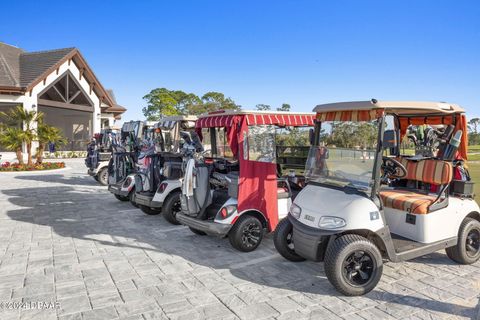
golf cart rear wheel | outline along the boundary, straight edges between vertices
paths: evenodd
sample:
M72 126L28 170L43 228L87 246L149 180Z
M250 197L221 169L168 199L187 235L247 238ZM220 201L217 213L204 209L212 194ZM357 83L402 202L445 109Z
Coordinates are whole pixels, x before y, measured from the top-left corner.
M115 198L120 201L129 201L129 197L127 196L123 196L116 194L114 194Z
M293 262L300 262L306 259L295 253L293 241L293 226L291 222L285 217L277 226L273 237L274 245L275 247L280 254L282 256L286 259Z
M188 228L195 234L203 236L207 234L203 231L190 227Z
M143 205L139 205L139 207L141 210L143 212L148 215L157 215L161 213L161 210L156 210L149 207Z
M243 252L249 252L255 250L259 245L263 237L263 226L261 221L257 218L253 216L249 215L242 215L236 222L231 229L228 235L229 241L232 246L236 249Z
M383 263L381 254L376 245L369 240L361 236L353 234L348 234L339 237L329 244L326 251L324 266L326 275L331 284L341 293L348 296L357 296L365 294L371 291L378 283L381 277L383 269Z
M177 213L181 211L180 194L179 190L175 192L172 192L167 198L163 204L162 209L162 214L167 221L175 225L181 224L177 221L176 217Z
M454 261L461 264L472 264L476 262L480 259L480 222L472 218L467 217L463 221L459 229L458 238L458 243L454 246L446 249L446 253L449 258Z
M98 180L97 180L101 185L106 186L108 185L108 169L106 166L98 171L97 176Z

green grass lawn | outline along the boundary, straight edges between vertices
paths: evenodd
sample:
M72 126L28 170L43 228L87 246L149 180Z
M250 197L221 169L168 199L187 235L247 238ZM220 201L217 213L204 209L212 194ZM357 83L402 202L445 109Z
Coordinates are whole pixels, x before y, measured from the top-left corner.
M475 194L478 196L480 196L480 162L470 162L468 165L470 174L473 182L475 182ZM476 198L478 202L479 197L476 197Z

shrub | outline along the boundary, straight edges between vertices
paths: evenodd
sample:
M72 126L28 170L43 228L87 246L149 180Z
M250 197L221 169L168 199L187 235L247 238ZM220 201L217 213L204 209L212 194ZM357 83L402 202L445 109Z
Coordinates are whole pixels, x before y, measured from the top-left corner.
M3 172L12 171L34 171L49 170L56 169L65 168L65 163L63 162L46 162L39 164L34 164L30 165L26 164L13 163L7 162L5 162L0 165L0 172L3 171Z

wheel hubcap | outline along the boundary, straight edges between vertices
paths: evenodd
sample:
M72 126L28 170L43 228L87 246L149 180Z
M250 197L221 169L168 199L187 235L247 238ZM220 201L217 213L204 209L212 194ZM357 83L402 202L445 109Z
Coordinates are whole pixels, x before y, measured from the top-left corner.
M469 232L466 238L466 252L468 256L473 257L474 257L480 253L480 230L476 229L474 229Z
M180 200L178 201L177 201L173 204L172 209L172 215L175 216L181 211L181 204Z
M252 247L256 245L259 241L260 240L261 228L255 223L249 223L244 229L242 233L242 240L243 244L247 247Z
M291 232L287 234L286 240L287 246L289 249L293 251L294 249L293 236L292 232Z
M343 263L343 276L346 281L351 285L356 286L362 286L368 283L372 279L375 272L375 266L373 258L367 252L363 251L356 251L351 254L347 256Z
M106 183L107 181L108 173L105 169L103 173L102 171L101 177L100 177L102 181L102 182Z

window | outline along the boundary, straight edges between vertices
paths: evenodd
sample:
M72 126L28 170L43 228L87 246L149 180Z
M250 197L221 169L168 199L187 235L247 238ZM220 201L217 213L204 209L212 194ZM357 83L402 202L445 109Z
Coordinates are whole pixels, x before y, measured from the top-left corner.
M248 141L249 156L249 160L263 162L276 163L275 140L275 126L267 125L260 126L249 126Z
M206 150L205 155L208 157L214 157L212 156L227 158L233 158L233 153L229 145L227 136L225 128L221 127L222 128L202 128L202 134L203 138L202 143L204 147L204 150ZM212 144L212 131L214 132L216 140L216 153L211 151L214 147L214 144Z

